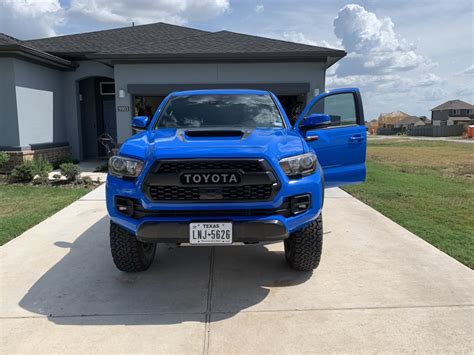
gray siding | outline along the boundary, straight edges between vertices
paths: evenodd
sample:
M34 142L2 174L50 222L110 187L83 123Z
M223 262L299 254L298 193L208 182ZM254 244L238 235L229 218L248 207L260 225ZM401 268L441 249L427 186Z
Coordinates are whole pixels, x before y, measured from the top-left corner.
M17 114L17 110L15 88L14 65L14 59L10 58L0 58L0 146L20 146L20 141Z
M442 111L433 111L432 114L432 124L436 126L439 125L441 121L447 121L449 117L449 110L446 110Z
M116 106L130 106L130 112L117 112L117 129L118 141L122 142L132 134L130 124L133 111L132 95L127 92L128 85L141 84L185 84L240 83L310 83L310 91L306 93L309 100L312 96L315 90L324 91L325 83L325 63L221 63L219 64L115 64ZM124 98L118 97L119 90L124 90L126 94Z
M64 114L64 96L62 84L62 72L39 65L21 60L15 59L14 66L16 101L19 129L20 145L25 146L33 144L46 143L53 143L66 142L66 138Z

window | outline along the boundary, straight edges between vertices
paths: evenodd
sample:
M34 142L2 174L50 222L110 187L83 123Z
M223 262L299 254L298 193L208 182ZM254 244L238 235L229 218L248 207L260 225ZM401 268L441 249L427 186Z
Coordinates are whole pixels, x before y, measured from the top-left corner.
M283 120L271 96L267 95L241 94L219 94L211 95L200 94L196 95L176 96L170 98L163 109L158 120L157 128L197 128L220 127L241 127L245 128L268 127L284 127Z
M100 82L100 94L103 95L115 95L115 87L114 82Z
M452 115L459 115L460 114L460 110L458 109L453 109L452 111Z
M329 115L331 118L331 122L330 126L341 126L357 124L357 119L354 95L350 93L344 93L342 94L336 94L328 96L320 100L307 112L305 117L315 113L323 113Z

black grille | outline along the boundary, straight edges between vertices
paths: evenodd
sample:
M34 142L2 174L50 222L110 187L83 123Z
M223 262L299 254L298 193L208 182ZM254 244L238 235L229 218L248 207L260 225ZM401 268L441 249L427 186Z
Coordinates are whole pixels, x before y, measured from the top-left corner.
M267 201L271 200L279 189L280 186L271 166L263 159L178 159L176 160L162 160L156 161L149 171L144 181L142 189L152 201L173 202L220 202ZM237 172L241 177L238 183L232 184L217 184L195 185L183 184L181 175L195 172L204 173L223 172Z
M265 170L258 160L188 160L183 161L161 161L157 168L157 173L178 173L183 171L202 170L241 170L244 172L263 172Z
M248 185L246 186L241 186L225 188L222 193L223 199L228 200L266 200L270 198L272 194L273 190L272 185Z
M267 200L272 196L273 190L273 185L247 185L245 186L235 186L211 188L203 187L162 186L149 186L149 194L153 200L172 201L190 201L207 200L211 202L215 200L240 201L253 200Z
M200 188L196 187L190 187L168 186L149 186L149 193L153 200L163 200L168 201L177 200L181 201L186 200L200 200Z

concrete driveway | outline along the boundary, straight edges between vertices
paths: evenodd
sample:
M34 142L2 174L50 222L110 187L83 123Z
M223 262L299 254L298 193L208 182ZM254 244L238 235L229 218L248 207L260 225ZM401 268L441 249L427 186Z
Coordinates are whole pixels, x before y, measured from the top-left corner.
M0 248L0 346L1 352L88 352L264 353L317 352L474 352L473 335L473 272L469 269L339 189L328 190L324 210L325 246L321 267L315 273L298 273L287 268L284 260L282 243L248 246L159 248L155 262L149 271L139 274L124 274L114 268L108 246L108 221L101 187Z

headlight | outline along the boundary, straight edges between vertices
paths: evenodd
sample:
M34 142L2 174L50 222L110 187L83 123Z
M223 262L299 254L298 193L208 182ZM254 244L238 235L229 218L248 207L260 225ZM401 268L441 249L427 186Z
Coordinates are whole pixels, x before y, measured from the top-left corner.
M109 159L108 168L110 174L117 177L137 177L142 170L143 166L143 162L135 159L117 156L114 156Z
M315 172L317 165L317 158L313 152L303 154L286 158L279 161L280 166L287 176L303 176L311 174Z

